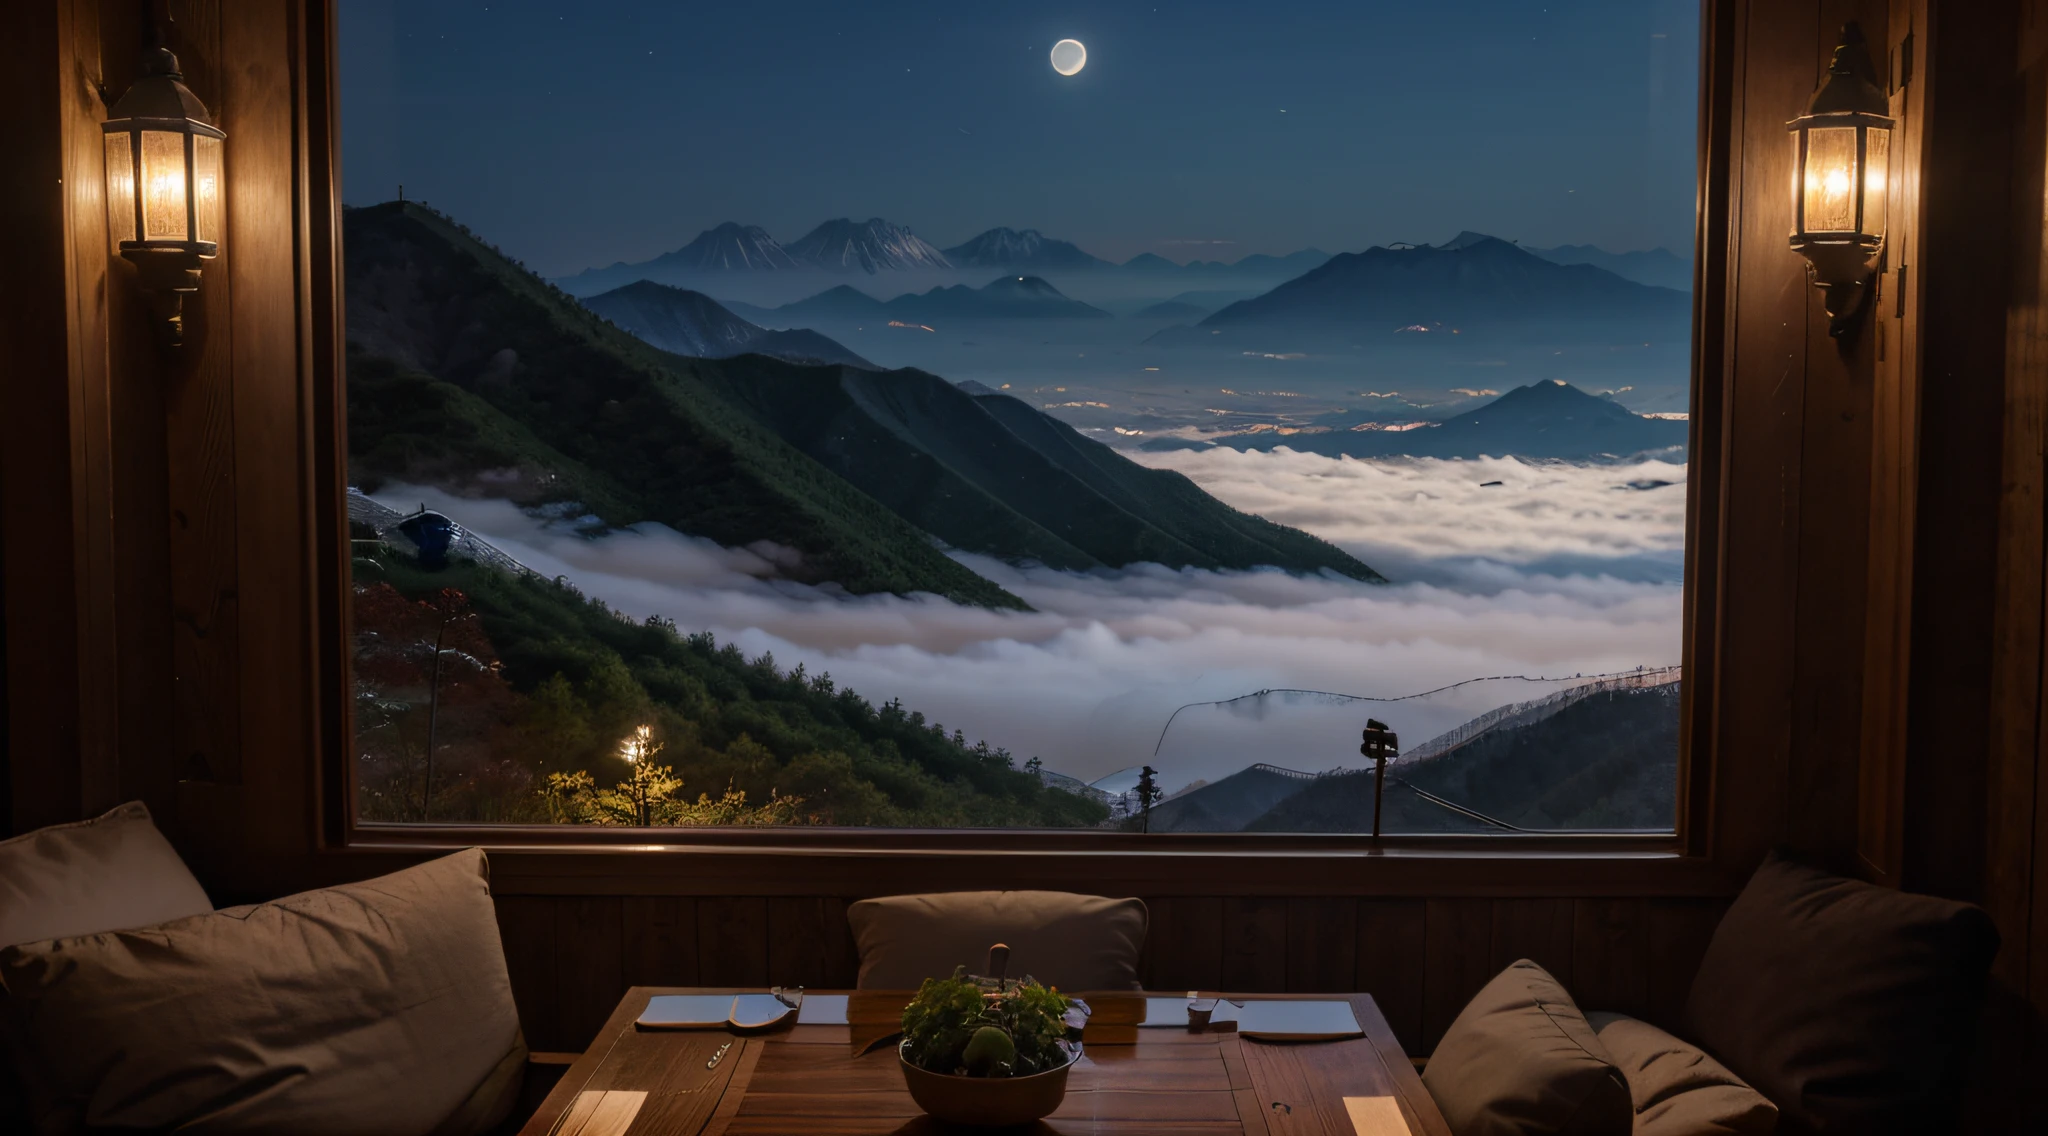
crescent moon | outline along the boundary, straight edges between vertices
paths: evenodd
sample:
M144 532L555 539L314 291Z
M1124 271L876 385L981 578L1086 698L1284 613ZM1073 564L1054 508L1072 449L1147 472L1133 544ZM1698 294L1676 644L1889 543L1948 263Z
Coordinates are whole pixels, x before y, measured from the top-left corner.
M1051 63L1055 71L1061 75L1070 77L1077 74L1085 67L1087 60L1087 52L1085 46L1080 41L1072 39L1062 39L1053 46L1050 55Z

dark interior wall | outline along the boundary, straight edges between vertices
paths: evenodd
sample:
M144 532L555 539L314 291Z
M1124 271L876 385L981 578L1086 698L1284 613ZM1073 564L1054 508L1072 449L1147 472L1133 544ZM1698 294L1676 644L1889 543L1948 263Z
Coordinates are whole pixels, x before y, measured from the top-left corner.
M2048 787L2041 776L2042 529L2048 261L2040 207L2048 132L2040 0L1732 0L1709 5L1708 161L1729 174L1726 195L1706 195L1699 408L1722 428L1694 453L1696 537L1688 850L1719 882L1649 874L1630 887L1573 888L1573 865L1501 865L1491 886L1338 866L1285 896L1222 883L1207 897L1131 886L1166 914L1147 971L1158 983L1368 981L1400 998L1410 1045L1497 966L1504 949L1569 961L1575 980L1651 1007L1685 984L1719 903L1766 848L1783 843L1885 881L1983 899L2007 935L2000 976L2023 1000L2048 994L2048 946L2040 941ZM127 0L59 0L15 13L0 48L0 87L23 125L17 160L0 167L0 230L8 377L0 386L0 530L6 661L5 824L24 830L143 798L219 898L261 896L373 873L426 850L370 855L336 849L334 765L320 762L341 702L331 618L342 587L319 528L333 512L335 388L322 384L336 347L326 5L318 0L172 0L176 43L193 88L228 131L228 238L194 308L196 339L175 359L154 347L126 266L106 254L95 83L121 89L135 69L139 6ZM526 852L498 852L506 945L539 1031L574 1045L576 1009L648 974L743 982L767 968L844 978L845 950L803 955L797 941L863 890L772 881L745 895L686 854L601 878L545 877ZM1832 341L1803 265L1786 247L1787 121L1816 87L1842 20L1869 30L1902 124L1885 298L1859 339ZM674 944L673 970L648 970L647 942ZM1012 887L1070 880L1024 867L1004 877ZM910 866L887 876L891 887L941 886ZM1912 83L1895 83L1907 35L1918 45ZM1971 61L2010 58L2009 73Z

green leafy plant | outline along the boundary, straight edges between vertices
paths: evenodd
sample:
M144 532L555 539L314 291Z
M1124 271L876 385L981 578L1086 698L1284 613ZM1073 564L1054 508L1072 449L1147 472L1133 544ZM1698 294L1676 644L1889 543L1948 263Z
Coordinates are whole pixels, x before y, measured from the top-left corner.
M960 966L950 978L928 978L903 1013L904 1059L930 1072L983 1077L1027 1076L1064 1066L1072 1057L1065 1017L1072 1003L1068 998L1029 979L1000 982L970 978Z

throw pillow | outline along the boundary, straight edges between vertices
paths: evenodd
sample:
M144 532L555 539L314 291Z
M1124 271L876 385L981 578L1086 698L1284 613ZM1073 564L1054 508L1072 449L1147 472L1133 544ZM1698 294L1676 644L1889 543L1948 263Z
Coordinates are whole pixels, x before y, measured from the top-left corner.
M0 947L76 935L149 926L213 910L205 892L152 821L146 806L132 801L90 820L38 830L0 842Z
M985 969L989 946L1001 942L1011 947L1008 977L1032 976L1041 983L1070 991L1138 989L1137 967L1149 916L1142 901L1042 891L982 891L893 896L859 901L848 908L848 919L861 957L858 986L863 989L916 989L925 978L950 976L959 964L978 974Z
M1585 1016L1627 1082L1635 1111L1634 1136L1771 1136L1777 1126L1777 1109L1765 1098L1700 1049L1652 1025L1624 1015L1594 1012Z
M516 1098L519 1078L504 1076L524 1055L481 851L469 850L380 878L174 921L150 929L109 932L9 947L0 954L0 1012L40 1134L119 1128L203 1133L291 1133L301 1136L456 1136L484 1131L504 1118Z
M1634 1119L1629 1086L1568 992L1540 965L1525 958L1510 965L1472 997L1441 1040L1426 1065L1423 1079L1455 1136L1629 1136Z
M1783 1130L1880 1134L1923 1130L1941 1117L1971 1037L1999 936L1987 915L1975 906L1880 887L1834 875L1773 853L1759 868L1717 928L1689 993L1687 1031L1701 1046L1779 1106Z

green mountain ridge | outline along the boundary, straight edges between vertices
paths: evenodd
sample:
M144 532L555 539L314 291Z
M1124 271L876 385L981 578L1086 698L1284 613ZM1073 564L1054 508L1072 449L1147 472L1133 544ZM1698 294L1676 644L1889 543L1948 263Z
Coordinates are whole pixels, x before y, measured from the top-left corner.
M1146 469L1014 398L973 395L923 371L801 365L756 354L713 360L670 355L601 320L436 213L394 203L347 212L352 475L362 480L409 477L529 502L578 500L613 526L652 520L735 547L766 539L799 552L798 580L837 583L853 594L932 592L963 603L1022 609L1022 601L945 555L933 539L960 550L1079 571L1154 561L1175 568L1246 569L1262 566L1380 581L1379 574L1326 541L1228 508L1179 473Z
M1177 568L1244 569L1265 565L1306 572L1326 571L1377 582L1379 574L1326 541L1228 508L1179 473L1142 467L1011 396L974 395L936 376L914 370L877 373L854 369L790 369L757 358L736 360L725 371L727 397L799 449L952 547L1011 560L1036 560L1058 569L1087 570L1149 561Z
M802 560L789 574L808 583L833 582L856 594L931 592L962 603L1023 610L1024 602L946 556L927 535L728 404L711 384L724 364L663 353L595 316L446 219L417 205L396 203L345 211L352 476L371 479L448 473L449 453L434 454L432 445L455 434L519 451L527 499L582 500L610 525L652 520L735 547L764 539L797 550ZM462 413L455 423L427 416L393 422L370 399L376 394ZM454 387L470 398L458 399L435 384Z

